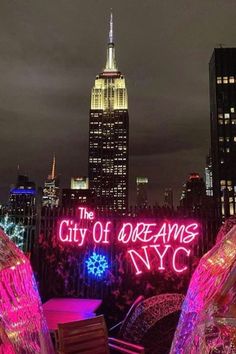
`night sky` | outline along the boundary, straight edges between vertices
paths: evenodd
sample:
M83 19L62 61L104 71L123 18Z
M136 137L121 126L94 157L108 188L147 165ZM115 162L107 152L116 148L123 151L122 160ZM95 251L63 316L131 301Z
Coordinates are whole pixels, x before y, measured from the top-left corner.
M45 178L49 173L53 153L56 152L57 170L61 175L62 188L69 186L70 177L74 175L87 175L88 133L90 94L96 75L103 69L105 62L110 8L113 8L115 40L118 67L126 77L129 99L130 129L130 178L132 193L130 201L134 202L134 195L135 176L147 176L150 180L150 202L163 202L163 191L165 187L173 187L176 199L180 197L181 187L189 172L196 171L204 174L205 158L210 144L209 124L208 64L213 48L222 44L226 46L236 46L236 0L200 0L196 1L166 0L128 0L112 1L90 0L0 0L0 159L1 163L0 184L0 201L6 201L10 184L15 183L18 163L21 172L29 175L38 185L42 185Z

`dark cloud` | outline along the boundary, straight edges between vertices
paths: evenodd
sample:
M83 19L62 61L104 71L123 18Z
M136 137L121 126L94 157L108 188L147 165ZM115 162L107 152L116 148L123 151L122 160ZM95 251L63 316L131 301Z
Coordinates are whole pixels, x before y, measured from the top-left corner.
M15 181L17 164L20 163L21 169L40 185L48 173L53 152L57 154L58 170L62 175L62 182L65 187L71 175L87 175L88 124L90 93L96 74L102 70L105 60L109 10L113 8L115 24L115 36L117 59L120 69L126 75L129 98L130 124L130 176L133 201L135 175L145 175L149 176L152 201L162 201L162 192L166 186L175 188L177 198L182 185L188 173L194 170L203 173L205 158L209 144L208 64L212 49L221 42L226 46L235 46L235 24L236 12L235 1L201 0L194 2L183 0L147 1L129 0L122 1L92 0L83 1L73 0L2 0L0 6L0 160L1 164L0 185L0 200L6 198L9 185Z

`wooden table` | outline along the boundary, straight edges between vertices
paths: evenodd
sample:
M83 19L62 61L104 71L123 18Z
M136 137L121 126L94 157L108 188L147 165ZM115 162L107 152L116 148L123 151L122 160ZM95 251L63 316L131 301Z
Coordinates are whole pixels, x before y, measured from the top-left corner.
M53 298L43 304L43 309L46 320L50 331L54 331L58 328L58 323L66 323L94 317L96 311L103 301L99 299L88 299L66 298Z

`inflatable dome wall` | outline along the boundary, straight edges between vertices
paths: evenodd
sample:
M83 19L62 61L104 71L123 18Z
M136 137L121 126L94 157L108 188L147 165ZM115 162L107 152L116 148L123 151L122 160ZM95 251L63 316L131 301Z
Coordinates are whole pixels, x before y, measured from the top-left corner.
M22 252L4 233L0 228L0 354L39 354L49 354L54 353L48 329L43 315L41 302L29 260L25 256Z
M186 297L182 307L182 311L179 322L172 345L171 354L208 354L212 353L236 354L236 224L236 217L228 220L222 227L217 237L216 245L207 253L202 258L192 277Z

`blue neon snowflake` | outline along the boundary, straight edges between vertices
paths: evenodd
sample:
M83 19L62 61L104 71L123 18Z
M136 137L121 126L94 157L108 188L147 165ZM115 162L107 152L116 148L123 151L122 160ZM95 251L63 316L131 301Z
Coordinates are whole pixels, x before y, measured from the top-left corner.
M93 252L93 253L88 259L86 262L88 273L97 277L101 277L104 273L105 271L108 267L108 263L106 257L103 255Z

